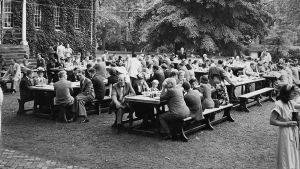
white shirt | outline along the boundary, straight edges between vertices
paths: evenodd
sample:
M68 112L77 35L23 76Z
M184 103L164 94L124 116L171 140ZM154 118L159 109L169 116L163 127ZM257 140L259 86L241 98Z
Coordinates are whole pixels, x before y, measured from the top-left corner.
M64 58L65 48L63 45L61 45L57 47L57 55L60 57Z
M137 78L138 73L139 75L139 71L141 71L142 67L140 61L136 58L130 58L128 61L127 67L127 71L128 71L130 77Z

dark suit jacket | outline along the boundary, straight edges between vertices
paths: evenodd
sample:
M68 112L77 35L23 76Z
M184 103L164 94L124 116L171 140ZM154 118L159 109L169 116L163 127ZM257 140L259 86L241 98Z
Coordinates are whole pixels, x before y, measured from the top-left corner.
M30 80L27 76L24 76L21 80L19 87L20 87L20 96L21 100L28 101L33 100L33 96L32 92L33 93L29 88L29 86L32 86L32 84Z
M95 95L92 81L90 79L86 78L84 80L80 82L80 93L86 96L91 96L95 97Z
M163 81L165 80L165 76L163 71L161 70L158 71L157 70L151 78L150 81L156 80L155 79L159 81L158 89L161 90Z
M75 82L80 80L78 76L76 74L75 76L73 72L72 72L68 75L67 79L68 81Z
M165 78L167 78L171 77L171 70L170 69L166 69L164 72Z
M104 98L106 90L103 77L100 75L96 74L91 80L93 84L95 94L95 98L99 100L102 100Z

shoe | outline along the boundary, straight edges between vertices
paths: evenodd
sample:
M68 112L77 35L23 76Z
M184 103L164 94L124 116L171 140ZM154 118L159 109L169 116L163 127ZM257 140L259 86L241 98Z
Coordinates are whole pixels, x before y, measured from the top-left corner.
M86 118L83 120L79 122L82 123L86 123L90 121Z
M14 88L12 91L12 94L16 93L16 90Z

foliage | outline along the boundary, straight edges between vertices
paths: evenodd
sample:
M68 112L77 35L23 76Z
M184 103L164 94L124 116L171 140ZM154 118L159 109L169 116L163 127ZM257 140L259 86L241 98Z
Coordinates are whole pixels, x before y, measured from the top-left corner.
M40 5L40 7L42 12L41 29L36 29L34 25L34 7L33 0L28 0L27 7L27 40L29 44L31 56L38 52L45 54L48 52L50 46L56 45L57 42L62 42L71 46L75 52L80 52L84 53L89 50L93 55L95 48L95 42L91 42L90 38L91 32L91 10L80 10L79 15L79 24L80 28L77 30L75 29L74 16L75 8L77 7L80 9L91 9L91 5L92 1L78 0L63 0L59 1L55 0L40 0L36 2L44 5ZM15 11L13 16L14 28L16 30L20 30L22 23L22 12L16 12L18 11L22 11L22 5L21 1L17 1L13 6L13 11ZM58 6L60 10L60 27L55 27L54 18L54 6ZM19 45L20 41L12 42ZM94 4L95 0L93 0Z
M142 36L140 40L150 43L153 48L156 48L163 45L184 42L186 46L190 46L207 51L222 51L225 49L234 50L244 45L248 45L251 39L258 37L264 37L267 32L267 27L271 23L272 19L271 15L262 9L262 5L259 0L161 0L161 1L148 10L140 17L135 20L140 29Z

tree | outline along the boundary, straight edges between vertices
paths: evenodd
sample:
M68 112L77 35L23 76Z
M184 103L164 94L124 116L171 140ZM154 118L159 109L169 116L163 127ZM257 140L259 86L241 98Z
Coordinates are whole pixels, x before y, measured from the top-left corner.
M263 37L267 34L267 29L272 20L272 16L266 11L262 10L262 5L259 0L161 0L135 20L137 26L138 26L142 36L139 40L149 43L153 49L164 45L180 43L195 48L206 51L232 51L250 43L252 38Z

